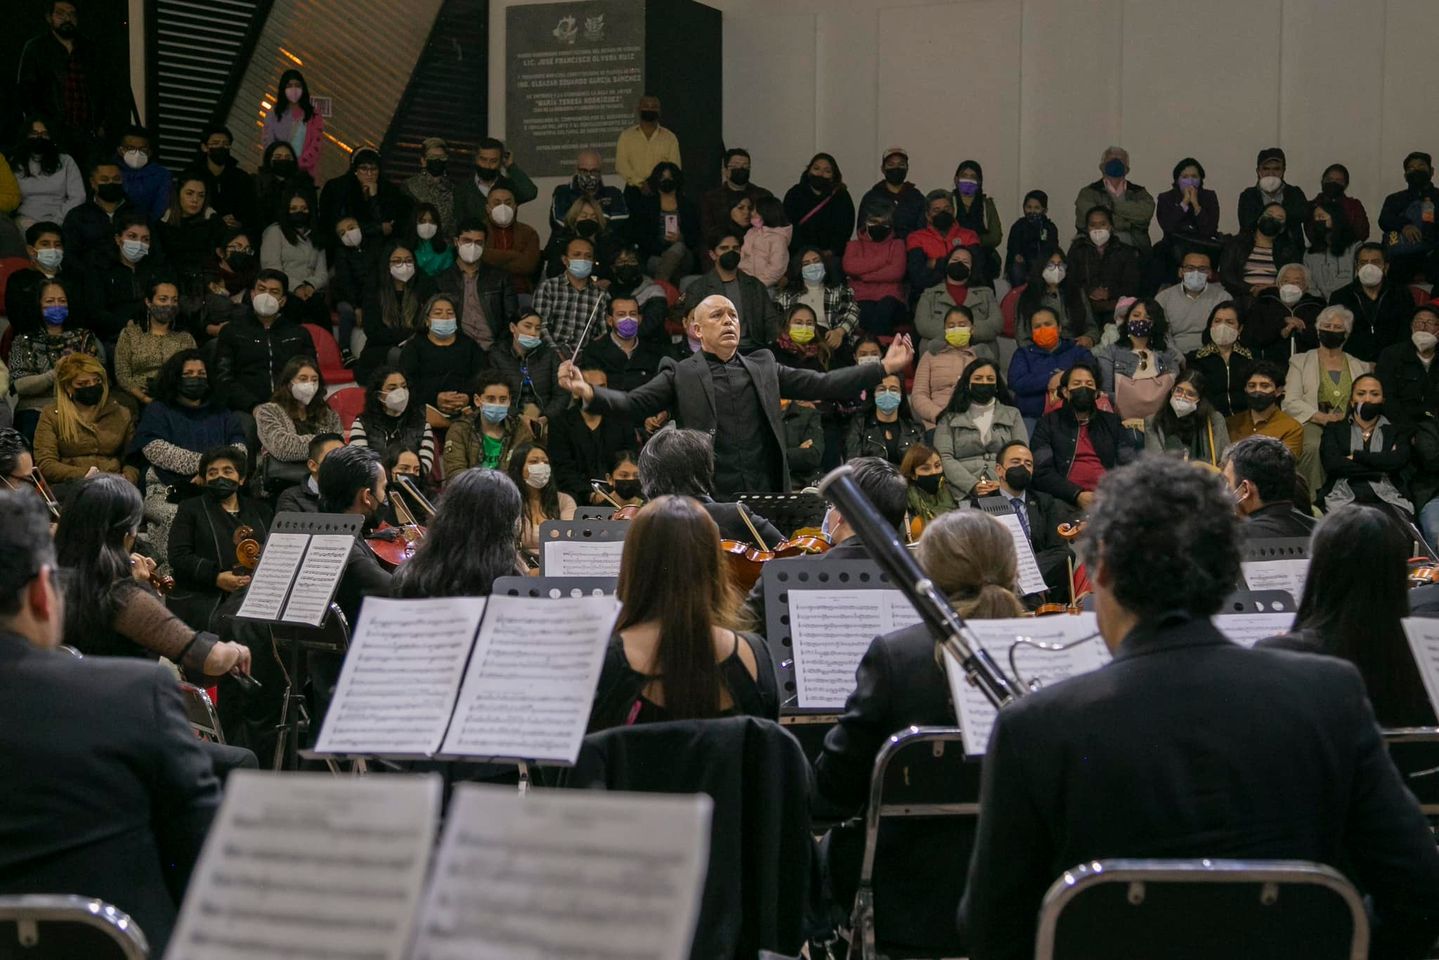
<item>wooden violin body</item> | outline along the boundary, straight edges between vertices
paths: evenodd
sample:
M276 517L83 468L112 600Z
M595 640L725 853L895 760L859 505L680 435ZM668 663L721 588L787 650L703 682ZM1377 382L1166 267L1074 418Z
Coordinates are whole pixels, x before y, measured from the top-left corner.
M236 548L236 563L235 572L241 574L251 573L255 570L262 551L262 545L253 528L247 525L242 525L235 530L233 537L233 541Z
M366 542L382 566L392 573L414 554L417 542L423 538L425 531L420 525L407 523L397 527L383 524L374 531L366 538Z

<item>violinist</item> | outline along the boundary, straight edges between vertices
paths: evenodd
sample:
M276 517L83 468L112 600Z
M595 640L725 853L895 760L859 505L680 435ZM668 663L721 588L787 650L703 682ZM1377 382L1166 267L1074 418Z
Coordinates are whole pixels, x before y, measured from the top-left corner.
M1316 524L1314 517L1297 510L1294 498L1298 482L1296 460L1285 444L1278 439L1262 435L1251 435L1231 445L1224 460L1222 474L1233 493L1237 511L1245 521L1241 526L1241 535L1247 540L1286 538L1309 538Z
M612 496L623 506L641 506L645 501L642 490L637 456L632 450L624 449L615 453L612 458L612 465L605 477L612 491Z
M1020 441L1011 441L999 453L995 464L1000 484L994 495L1004 498L1011 506L1020 520L1041 572L1053 596L1069 601L1069 560L1074 556L1071 548L1058 533L1059 524L1065 520L1066 514L1054 498L1032 487L1034 457L1028 446Z
M396 498L392 492L398 488L398 477L407 476L427 499L432 495L427 479L423 474L420 456L414 449L398 448L391 451L385 458L385 466L389 480L391 494L387 499L385 514L385 521L392 526L399 526L404 522L397 513ZM411 506L407 501L406 506L415 511L414 515L417 520L421 518L417 508Z
M638 463L642 493L648 501L664 495L686 496L698 500L718 525L722 539L753 544L753 535L739 512L743 510L761 535L766 547L772 547L784 540L784 535L766 519L739 503L715 501L711 495L714 473L714 451L712 438L704 432L671 427L657 432L641 450Z
M5 488L13 490L30 490L42 499L46 499L36 480L37 474L31 449L20 431L13 428L0 429L0 482ZM52 516L52 520L56 518L57 511Z
M515 531L520 522L522 497L518 488L504 472L483 468L471 468L450 479L435 516L429 520L425 538L416 545L415 554L398 569L393 580L393 596L411 598L489 595L496 577L525 575L525 570L516 550Z

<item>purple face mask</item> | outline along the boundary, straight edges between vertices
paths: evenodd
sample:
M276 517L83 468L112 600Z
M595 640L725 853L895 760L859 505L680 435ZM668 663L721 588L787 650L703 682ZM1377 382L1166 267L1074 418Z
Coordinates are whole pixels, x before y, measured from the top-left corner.
M1179 189L1181 190L1198 189L1201 183L1200 179L1195 177L1182 177L1177 182Z
M632 317L621 317L616 320L616 331L622 339L632 339L637 335L640 324L640 319Z
M970 179L962 179L956 181L956 189L962 195L968 197L974 196L978 192L979 186L977 181Z

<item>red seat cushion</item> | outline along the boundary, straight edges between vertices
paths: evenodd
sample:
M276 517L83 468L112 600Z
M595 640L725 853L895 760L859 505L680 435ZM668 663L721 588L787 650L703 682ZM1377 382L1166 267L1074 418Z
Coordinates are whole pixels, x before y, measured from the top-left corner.
M363 411L365 399L365 390L357 386L352 386L339 390L328 396L326 401L339 417L346 441L348 442L350 428L354 420Z
M331 333L318 325L308 323L303 325L312 340L325 384L331 386L347 383L354 383L355 379L353 372L345 368L339 346Z

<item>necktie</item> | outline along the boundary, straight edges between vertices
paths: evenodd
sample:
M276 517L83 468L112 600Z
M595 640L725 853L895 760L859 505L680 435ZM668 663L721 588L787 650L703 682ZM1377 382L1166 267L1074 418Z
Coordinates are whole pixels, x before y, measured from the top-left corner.
M1032 535L1030 529L1025 502L1022 498L1016 497L1009 499L1012 505L1027 539L1032 542Z

